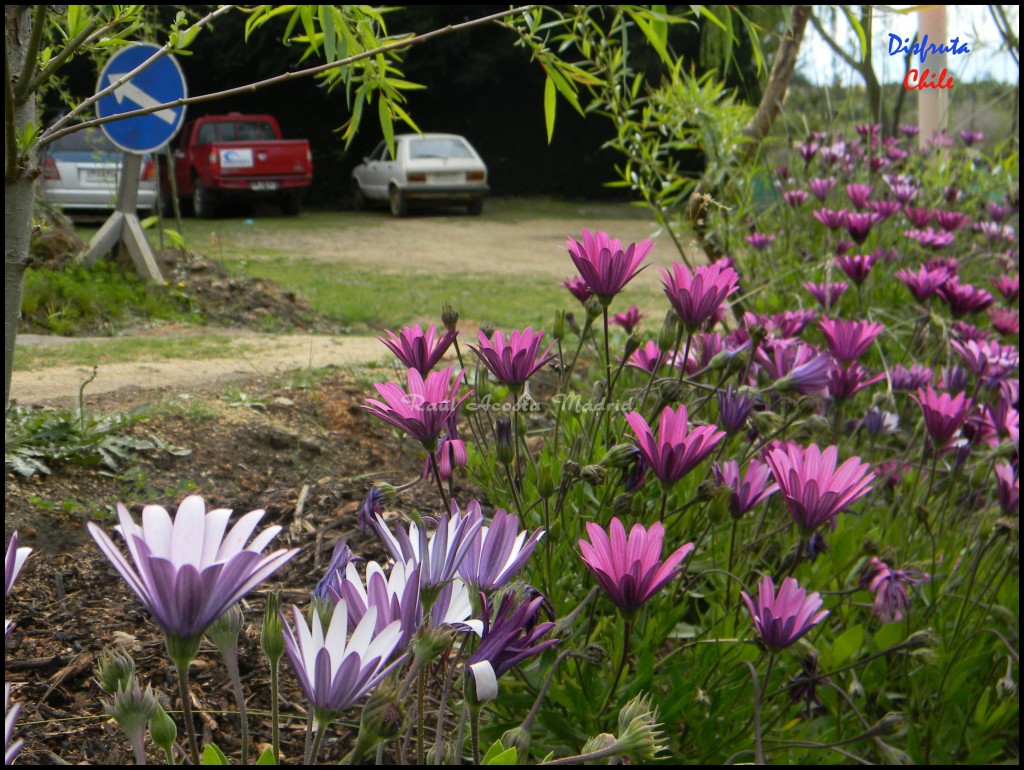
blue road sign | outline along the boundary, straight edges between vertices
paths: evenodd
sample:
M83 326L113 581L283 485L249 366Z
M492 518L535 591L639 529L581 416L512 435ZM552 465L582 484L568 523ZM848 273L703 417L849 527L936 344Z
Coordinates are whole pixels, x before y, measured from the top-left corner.
M145 70L99 100L97 104L97 116L106 117L175 101L188 95L184 75L176 59L168 54L159 59ZM115 145L126 151L140 154L160 150L179 130L185 118L185 106L178 106L135 117L102 124L101 129ZM137 43L123 48L108 61L99 77L97 93L131 72L161 49L158 45L148 43Z

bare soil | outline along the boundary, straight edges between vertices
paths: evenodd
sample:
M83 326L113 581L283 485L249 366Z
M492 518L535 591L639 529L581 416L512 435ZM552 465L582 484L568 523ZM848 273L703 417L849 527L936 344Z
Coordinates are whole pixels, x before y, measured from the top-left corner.
M116 642L133 652L143 687L150 682L170 711L178 710L176 681L159 630L86 533L85 523L95 521L112 530L114 503L124 502L137 517L143 504L156 503L173 510L188 493L202 494L210 506L232 508L237 514L265 508L264 524L285 527L273 547L302 547L302 553L247 600L241 655L242 676L251 714L254 756L269 742L269 671L259 649L259 623L267 590L283 586L286 601L306 606L312 586L323 573L336 540L345 538L357 554L378 556L378 545L355 527L357 506L376 479L399 483L415 478L424 468L421 452L360 409L368 393L334 366L383 360L382 346L374 339L302 333L259 336L259 351L224 360L164 360L102 366L86 392L90 409L124 410L159 401L182 406L158 410L131 430L192 451L186 457L153 450L115 473L96 466L56 465L51 475L26 478L5 471L5 543L13 531L34 551L5 604L5 616L16 624L5 651L5 680L13 686L12 699L23 704L15 736L25 741L19 764L124 764L132 761L128 741L104 711L92 668L103 647ZM394 270L414 259L420 269L493 271L498 275L527 271L560 279L574 272L563 248L567 234L579 237L583 226L607 230L627 241L651 236L651 224L605 212L602 218L582 210L580 219L501 224L476 217L422 217L394 222L388 218L362 232L359 244L293 243L298 253L332 259L343 249L348 258ZM206 645L192 668L192 696L204 742L215 742L237 762L239 735L230 685L213 646ZM90 368L57 365L15 375L11 393L20 404L73 403ZM282 713L290 719L282 734L284 762L300 763L305 719L303 699L285 659L282 666ZM422 482L400 497L397 508L428 510L436 505L436 490ZM338 738L327 741L321 760L336 763L347 751L349 731L336 727ZM228 378L258 407L233 404L222 399ZM309 367L328 372L297 388L287 371ZM59 357L61 340L21 337L20 344L50 345ZM253 332L235 331L240 344L252 345ZM457 484L454 496L466 501L474 492ZM146 334L186 334L187 330L166 327ZM658 272L648 269L639 280L656 282ZM163 760L150 748L150 761Z

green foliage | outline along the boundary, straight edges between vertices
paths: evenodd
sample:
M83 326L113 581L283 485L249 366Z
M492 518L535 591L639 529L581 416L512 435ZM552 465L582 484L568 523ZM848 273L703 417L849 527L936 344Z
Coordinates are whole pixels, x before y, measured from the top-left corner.
M166 444L156 436L140 437L133 434L132 428L146 417L141 409L105 415L77 410L45 410L14 406L7 412L5 438L5 463L15 472L24 477L51 473L50 465L56 461L87 465L100 465L114 472L123 470L124 464L136 461L141 453L158 450L181 456L191 451Z
M111 333L123 324L141 319L194 320L190 301L177 287L152 285L110 260L102 260L89 267L73 265L60 270L38 270L27 273L22 302L23 325L29 329L42 329L54 334L71 335L86 333Z

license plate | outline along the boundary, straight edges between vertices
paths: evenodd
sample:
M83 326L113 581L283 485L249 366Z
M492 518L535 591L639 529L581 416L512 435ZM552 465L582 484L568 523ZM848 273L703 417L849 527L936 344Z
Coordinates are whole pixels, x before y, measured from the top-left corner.
M278 189L278 182L274 181L255 181L251 183L251 190L256 191L273 191Z
M427 175L429 182L440 182L444 183L464 181L465 176L463 173L455 172L436 172Z
M87 169L84 172L84 182L90 184L111 185L116 183L117 179L117 172L113 170Z

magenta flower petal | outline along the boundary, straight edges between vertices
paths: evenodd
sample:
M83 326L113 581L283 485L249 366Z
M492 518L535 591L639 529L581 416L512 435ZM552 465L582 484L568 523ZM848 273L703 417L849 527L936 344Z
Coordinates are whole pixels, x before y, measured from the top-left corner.
M583 561L609 599L627 615L632 614L682 570L681 562L694 550L694 543L684 544L662 562L661 553L665 528L657 522L648 530L639 524L633 526L628 536L621 521L616 517L611 521L608 533L595 523L589 521L586 526L590 542L583 540L578 541Z
M800 588L796 580L790 577L785 579L777 594L772 579L766 575L760 583L756 601L743 591L741 595L750 613L756 631L766 646L775 651L789 647L829 615L829 610L818 611L823 603L818 592L807 595L805 589Z

